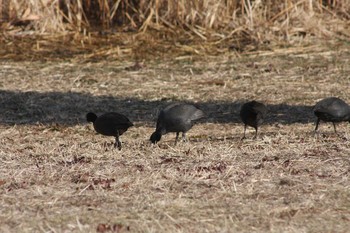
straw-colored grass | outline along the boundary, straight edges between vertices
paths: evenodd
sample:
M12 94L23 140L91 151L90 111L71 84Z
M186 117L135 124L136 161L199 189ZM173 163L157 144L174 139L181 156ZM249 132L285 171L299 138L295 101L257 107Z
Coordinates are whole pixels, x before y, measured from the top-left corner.
M19 25L36 34L80 32L85 35L89 32L97 30L103 33L108 33L137 31L141 33L151 31L160 32L176 38L178 34L186 34L189 39L198 38L204 41L214 41L218 43L225 41L230 41L240 48L240 44L261 44L273 41L293 41L293 37L303 37L311 35L319 37L349 39L350 0L325 1L317 0L292 0L282 1L260 0L251 1L243 0L220 1L214 0L153 0L149 1L121 0L114 1L110 0L100 0L96 1L84 0L3 0L0 5L4 27L8 31L18 32L12 25Z
M339 136L333 134L331 124L321 124L319 136L313 137L314 119L311 108L316 101L327 96L339 96L349 103L350 47L345 44L337 47L312 47L304 53L286 48L275 53L245 55L240 58L229 56L209 58L205 61L182 56L169 60L155 60L137 64L127 61L82 62L78 59L42 62L28 62L0 61L0 81L0 232L299 232L348 232L350 228L349 123L338 125ZM196 102L208 115L188 133L190 141L173 146L174 135L165 135L158 146L150 146L148 139L153 130L158 109L170 102L178 100ZM86 111L116 111L126 114L136 125L122 136L123 148L120 152L112 148L113 139L97 135L85 121ZM238 115L240 104L246 99L255 99L265 102L270 110L269 117L261 128L259 139L240 142L243 131ZM253 130L249 130L248 137L253 137Z

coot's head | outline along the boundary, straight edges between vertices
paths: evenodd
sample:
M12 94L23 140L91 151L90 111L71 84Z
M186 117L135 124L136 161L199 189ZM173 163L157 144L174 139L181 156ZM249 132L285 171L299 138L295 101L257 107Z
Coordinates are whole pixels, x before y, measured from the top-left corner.
M87 112L86 118L88 122L93 122L91 123L95 122L96 118L97 120L97 115L91 112L89 112L88 114Z
M159 140L160 142L160 140L162 136L160 132L156 131L151 135L150 140L153 144L156 144Z

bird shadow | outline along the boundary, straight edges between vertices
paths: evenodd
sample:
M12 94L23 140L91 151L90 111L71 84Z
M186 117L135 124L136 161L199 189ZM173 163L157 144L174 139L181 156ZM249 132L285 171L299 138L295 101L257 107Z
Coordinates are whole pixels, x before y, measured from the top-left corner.
M0 90L0 104L1 108L0 115L0 124L10 125L21 124L60 124L70 126L86 122L85 114L90 111L100 114L106 112L113 111L125 114L131 121L146 125L153 127L160 109L177 100L168 99L152 100L152 101L133 98L122 98L110 96L94 96L88 93L70 92L38 92L32 91L24 92L4 90ZM206 117L199 121L203 123L207 122L214 123L241 123L239 115L240 107L246 101L238 99L232 102L222 101L196 102L195 104L205 112ZM296 105L290 105L282 103L274 105L267 105L268 111L268 115L265 121L268 124L280 123L281 124L306 123L313 122L315 118L312 111L312 106Z

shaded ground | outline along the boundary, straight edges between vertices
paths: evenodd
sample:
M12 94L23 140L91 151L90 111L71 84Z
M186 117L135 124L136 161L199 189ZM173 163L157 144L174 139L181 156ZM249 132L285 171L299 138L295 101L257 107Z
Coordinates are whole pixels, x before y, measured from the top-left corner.
M5 111L0 113L2 124L34 124L38 123L47 124L54 124L73 125L81 123L85 123L85 115L88 110L100 112L109 111L119 111L129 115L135 121L148 125L153 123L156 119L158 111L170 103L178 100L172 99L151 100L150 101L132 98L114 98L110 96L94 96L90 94L69 92L64 93L56 92L48 92L42 93L36 92L0 91L1 100L4 100L1 104ZM233 100L232 102L216 100L218 101L199 102L195 102L198 106L206 112L206 117L200 122L223 123L240 123L239 114L240 107L246 100ZM271 123L291 124L296 123L307 123L311 121L314 116L312 114L312 106L280 104L271 104L266 106L268 106L270 115L266 122Z
M97 227L102 232L114 227L115 232L345 232L350 229L349 124L339 124L340 136L333 135L331 124L321 124L319 136L313 138L314 120L312 108L316 101L327 96L338 96L350 103L350 46L337 44L338 49L330 51L327 47L311 47L304 50L285 49L269 53L245 55L239 58L229 53L205 60L189 56L182 56L164 60L150 60L139 66L132 61L104 61L91 63L86 61L20 62L2 60L0 64L0 160L0 232L96 232ZM189 132L190 142L173 146L174 134L166 135L158 146L149 146L148 138L154 129L155 119L160 108L172 101L196 102L208 115ZM112 139L95 134L91 126L85 123L86 111L104 112L117 111L125 114L137 124L122 136L123 151L112 150ZM261 129L259 140L240 141L243 129L238 116L240 105L251 98L266 102L270 111L266 124ZM249 130L248 137L254 134Z

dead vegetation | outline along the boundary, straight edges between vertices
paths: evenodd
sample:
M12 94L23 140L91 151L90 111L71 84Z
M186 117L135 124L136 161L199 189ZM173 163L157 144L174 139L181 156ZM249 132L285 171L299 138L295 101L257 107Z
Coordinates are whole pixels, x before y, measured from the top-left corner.
M313 136L314 120L311 107L320 99L329 96L337 96L350 103L349 0L330 1L302 0L273 1L265 0L245 1L239 0L225 1L203 0L178 1L90 0L0 0L1 37L0 44L0 232L347 232L350 228L349 125L344 123L337 127L340 135L333 135L332 124L321 124L321 134ZM175 135L166 135L158 146L151 146L148 140L155 127L155 119L160 108L173 101L196 102L208 115L189 132L190 142L173 146ZM85 114L90 111L98 112L117 111L127 115L136 125L123 135L123 150L113 150L113 139L97 135L85 119ZM268 106L269 114L257 140L240 141L243 131L238 109L245 100L261 100ZM248 130L247 137L253 137L253 130Z
M73 58L67 61L27 62L2 61L0 73L0 143L0 232L346 232L350 229L349 124L339 125L340 136L332 134L332 124L322 124L319 136L313 137L314 119L311 108L316 101L327 96L338 96L349 102L350 47L346 44L325 46L311 47L305 53L288 48L275 53L245 54L241 58L229 55L201 60L190 56L167 60L149 60L140 65L130 61L81 62ZM197 102L208 116L189 132L190 142L173 146L174 135L166 135L158 146L151 146L147 140L153 131L155 117L159 108L172 101ZM118 111L127 115L136 125L123 135L123 151L113 150L113 139L97 135L85 121L85 114L92 110L97 112ZM240 104L247 99L256 99L266 103L270 111L266 124L261 128L259 140L240 141L243 131L238 115ZM249 130L246 137L253 137L253 131Z
M258 0L254 1L242 0L221 1L211 0L200 1L196 0L185 1L161 0L144 1L126 0L113 1L109 0L79 0L75 1L67 0L2 0L0 4L2 37L2 44L6 44L3 49L16 49L16 41L30 41L27 47L22 45L21 49L42 50L53 45L59 49L56 55L61 56L66 53L88 50L96 52L93 56L99 55L121 57L125 55L133 56L136 60L141 60L152 50L164 55L164 51L179 50L183 53L200 55L209 53L216 54L231 51L241 52L245 51L272 50L277 45L301 44L304 40L313 41L318 38L343 40L349 41L350 35L349 20L350 4L349 0L331 0L327 1L315 0L292 0L276 2L269 0ZM110 46L103 48L102 43ZM22 54L19 50L16 54Z

